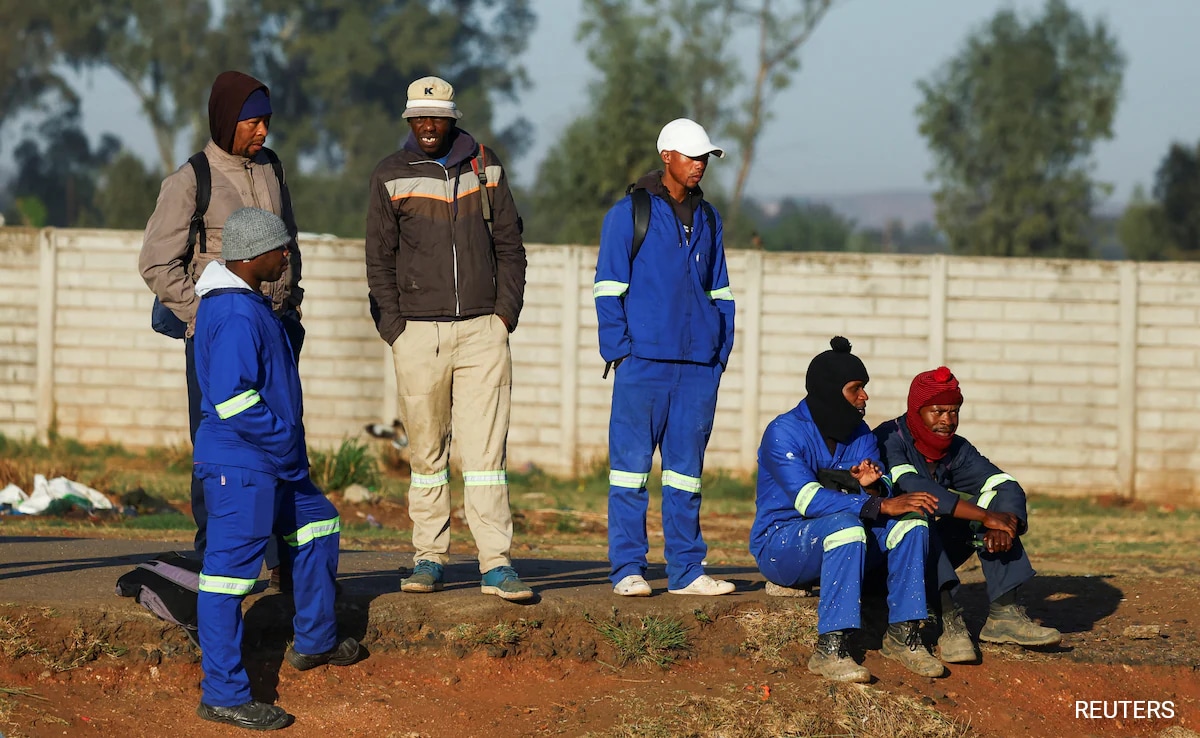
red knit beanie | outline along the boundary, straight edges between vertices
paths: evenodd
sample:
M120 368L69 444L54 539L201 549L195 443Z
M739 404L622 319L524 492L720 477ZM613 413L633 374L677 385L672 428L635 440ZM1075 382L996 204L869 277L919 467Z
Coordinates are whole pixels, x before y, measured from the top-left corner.
M963 396L960 390L958 381L949 368L942 366L934 370L923 372L915 376L911 383L908 398L908 411L917 414L921 407L932 405L957 405L963 403Z
M934 370L921 373L912 380L908 396L908 408L905 418L917 450L930 460L935 460L943 457L952 441L952 437L938 435L927 429L919 413L922 407L933 405L960 405L963 401L958 381L947 367L942 366Z

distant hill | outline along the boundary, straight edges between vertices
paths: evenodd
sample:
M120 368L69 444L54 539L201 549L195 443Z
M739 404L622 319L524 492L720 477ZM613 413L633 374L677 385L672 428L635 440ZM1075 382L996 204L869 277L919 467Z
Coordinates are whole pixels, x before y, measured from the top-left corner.
M934 204L930 193L922 191L896 190L872 192L839 194L814 194L797 196L806 201L826 204L844 216L854 220L859 228L882 228L894 220L899 220L908 228L924 222L932 222L934 218Z
M935 223L934 203L930 192L913 190L885 190L872 192L833 194L807 194L794 196L797 200L826 204L845 217L853 219L860 229L869 228L881 229L893 220L899 220L909 229L921 223ZM1119 217L1127 204L1114 199L1098 203L1093 214L1100 217ZM771 208L766 206L765 210L769 213Z

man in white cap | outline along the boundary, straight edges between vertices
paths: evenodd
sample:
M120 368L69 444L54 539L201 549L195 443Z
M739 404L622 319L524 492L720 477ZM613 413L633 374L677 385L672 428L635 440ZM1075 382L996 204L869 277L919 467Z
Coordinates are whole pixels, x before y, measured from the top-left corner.
M516 328L523 302L526 262L519 216L499 157L455 125L460 117L451 84L437 77L424 77L410 84L405 112L412 132L402 148L380 161L371 177L365 255L372 314L381 337L392 347L402 419L408 432L411 469L408 510L413 521L414 569L400 584L403 592L425 593L441 589L450 546L449 455L452 436L462 460L466 517L478 550L482 592L510 600L527 600L534 594L519 578L509 558L513 530L505 465L510 414L511 362L508 335Z
M647 483L655 449L660 448L662 464L662 511L668 591L675 594L720 595L734 591L734 584L709 577L702 569L707 550L700 531L701 479L704 455L712 427L719 382L733 349L734 304L727 273L720 217L698 188L711 155L725 156L700 125L689 119L676 119L663 127L656 145L664 167L642 177L627 196L611 208L603 223L594 287L601 355L615 374L610 424L609 560L615 595L648 597L652 590L647 580Z

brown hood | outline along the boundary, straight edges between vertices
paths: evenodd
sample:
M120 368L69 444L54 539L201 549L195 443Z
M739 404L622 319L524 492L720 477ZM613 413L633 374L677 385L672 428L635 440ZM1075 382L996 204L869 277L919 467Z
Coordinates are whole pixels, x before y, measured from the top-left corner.
M261 89L269 96L269 90L266 85L251 76L235 71L226 71L218 75L213 84L208 103L210 134L213 140L222 150L231 153L238 116L248 96L257 89Z

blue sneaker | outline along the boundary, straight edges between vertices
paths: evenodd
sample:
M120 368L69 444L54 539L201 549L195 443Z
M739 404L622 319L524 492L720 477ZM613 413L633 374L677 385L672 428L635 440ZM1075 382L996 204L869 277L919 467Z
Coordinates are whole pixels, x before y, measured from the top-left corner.
M401 580L401 592L428 593L442 589L444 566L428 560L418 560L411 575Z
M515 570L510 566L499 566L490 570L483 575L481 582L481 593L486 594L493 594L510 601L520 601L532 598L534 593L531 588L520 580Z

